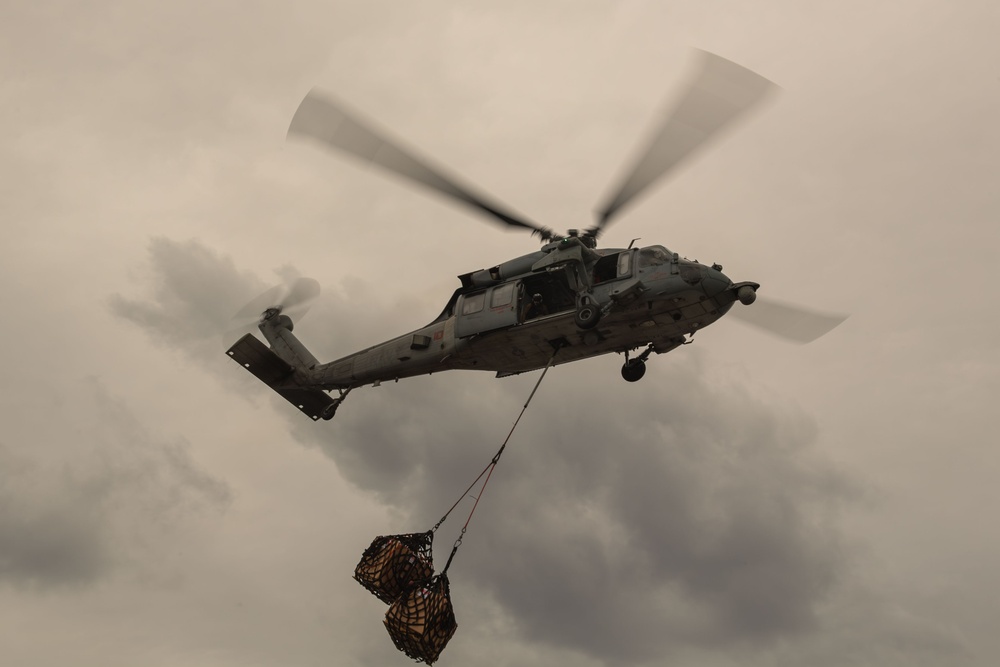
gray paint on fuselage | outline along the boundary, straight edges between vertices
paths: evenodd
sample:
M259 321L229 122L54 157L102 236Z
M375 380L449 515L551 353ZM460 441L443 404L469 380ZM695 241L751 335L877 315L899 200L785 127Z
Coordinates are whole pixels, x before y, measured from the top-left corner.
M735 300L730 281L723 274L690 262L689 267L699 267L703 277L692 285L668 264L638 269L628 276L595 285L595 296L606 302L611 292L634 279L641 281L642 296L624 309L612 309L590 333L576 328L572 310L460 338L456 336L456 317L454 313L427 326L311 370L299 370L299 382L331 389L359 386L448 370L462 369L509 373L523 372L544 366L553 351L551 341L564 340L569 343L557 356L557 364L615 352L622 352L652 344L658 353L666 352L683 343L686 338L714 322L727 312ZM414 336L425 336L431 341L427 349L414 348Z

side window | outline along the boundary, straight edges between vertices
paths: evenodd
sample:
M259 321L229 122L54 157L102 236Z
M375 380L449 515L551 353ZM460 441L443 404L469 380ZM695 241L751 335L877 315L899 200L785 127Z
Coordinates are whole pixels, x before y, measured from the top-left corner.
M618 277L625 277L629 275L631 270L631 261L632 251L626 251L621 253L620 253L618 261Z
M482 311L485 304L485 292L480 292L475 294L467 295L464 298L462 310L462 315L470 315Z
M493 288L491 300L491 308L496 308L510 305L513 299L514 282L513 282Z

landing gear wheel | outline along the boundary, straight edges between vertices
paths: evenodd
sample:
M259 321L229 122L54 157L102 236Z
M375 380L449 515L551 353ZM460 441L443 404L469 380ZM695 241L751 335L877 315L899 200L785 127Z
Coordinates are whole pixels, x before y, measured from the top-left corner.
M335 415L338 408L342 400L335 400L334 402L328 405L322 410L321 415L322 419L327 421L332 419Z
M635 382L639 380L644 376L646 369L645 361L639 360L630 360L624 364L621 370L621 374L624 379L629 382Z
M601 315L600 310L592 304L585 304L577 309L575 315L575 322L578 328L585 330L591 329L595 327L600 319Z

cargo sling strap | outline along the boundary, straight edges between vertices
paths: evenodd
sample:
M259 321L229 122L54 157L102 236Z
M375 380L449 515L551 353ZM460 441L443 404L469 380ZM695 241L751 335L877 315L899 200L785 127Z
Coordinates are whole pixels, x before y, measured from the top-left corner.
M551 367L560 348L557 346L542 372L501 446L491 461L451 507L433 527L430 532L433 534L444 522L450 514L478 483L485 476L472 508L461 530L458 538L454 544L450 556L441 572L441 576L447 572L461 544L472 517L484 492L491 475L516 428L550 367Z
M365 588L389 606L384 619L384 624L396 648L418 662L433 664L457 630L457 624L452 606L447 571L455 556L492 472L523 415L555 358L557 346L502 445L487 466L431 530L425 532L377 537L365 551L355 570L354 578ZM444 568L440 574L434 575L431 550L434 534L456 507L485 476L478 495Z

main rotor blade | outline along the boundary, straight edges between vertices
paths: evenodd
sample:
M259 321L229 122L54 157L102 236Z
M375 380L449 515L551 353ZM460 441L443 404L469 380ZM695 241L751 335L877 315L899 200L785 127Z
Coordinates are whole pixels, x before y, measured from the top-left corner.
M528 229L540 234L544 240L551 237L551 231L503 209L441 169L432 165L429 160L416 156L367 125L349 112L341 105L313 90L306 95L293 118L288 131L289 138L294 134L312 138L330 147L375 164L388 171L409 179L474 208L508 225Z
M650 185L663 176L732 121L764 98L769 92L777 87L773 83L748 69L711 53L700 51L700 70L676 104L666 116L645 151L625 177L617 190L597 212L597 222L594 232L598 234L618 211Z
M802 308L765 299L758 296L754 303L748 306L742 306L738 302L728 313L745 322L778 336L794 342L803 344L811 342L826 334L847 319L847 315L824 314Z

